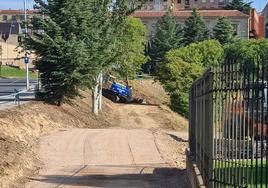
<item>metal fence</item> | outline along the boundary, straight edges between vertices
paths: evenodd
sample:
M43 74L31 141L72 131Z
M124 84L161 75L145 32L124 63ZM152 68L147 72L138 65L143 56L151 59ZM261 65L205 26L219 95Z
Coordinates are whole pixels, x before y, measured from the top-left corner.
M268 133L267 129L268 119L267 113L268 99L267 85L268 79L268 75L267 62L251 64L247 62L242 63L228 63L212 70L208 70L203 77L196 81L193 85L190 92L190 115L189 138L190 151L195 159L204 181L207 187L268 187L268 156L267 139Z

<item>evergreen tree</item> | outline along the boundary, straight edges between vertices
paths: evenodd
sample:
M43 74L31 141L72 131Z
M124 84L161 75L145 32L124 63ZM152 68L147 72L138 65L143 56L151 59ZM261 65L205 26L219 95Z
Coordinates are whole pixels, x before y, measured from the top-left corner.
M41 16L34 19L30 26L35 35L26 37L22 45L25 50L34 51L37 56L36 67L40 71L42 85L44 89L41 98L54 104L60 104L66 98L71 98L79 95L79 88L91 88L95 86L100 74L111 67L118 54L117 50L119 45L118 38L122 37L123 29L122 25L127 16L134 10L130 10L127 5L127 0L116 1L108 0L51 0L47 1L39 0L35 0L37 8L45 15L45 20ZM136 1L138 5L144 1Z
M193 9L192 15L186 19L185 23L184 32L184 42L186 45L190 44L194 42L198 42L206 40L210 38L210 35L208 30L203 19L198 13L196 9Z
M250 13L248 12L250 11L252 2L246 3L242 0L234 0L228 4L225 8L231 10L238 10L246 13Z
M218 21L213 30L214 34L214 38L218 40L221 44L225 44L230 42L232 40L233 36L233 27L232 27L230 19L226 17L220 17Z
M149 51L148 53L150 57L151 61L152 62L150 62L153 68L154 69L157 63L162 62L163 62L165 54L170 50L173 49L180 47L182 43L182 30L180 26L176 22L175 18L172 16L170 11L169 11L157 22L156 27L156 32L151 41L151 46L149 47Z

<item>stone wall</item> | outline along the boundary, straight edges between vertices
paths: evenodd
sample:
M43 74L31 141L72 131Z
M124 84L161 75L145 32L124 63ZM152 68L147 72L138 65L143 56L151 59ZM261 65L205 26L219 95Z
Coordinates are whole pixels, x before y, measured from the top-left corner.
M241 18L231 17L230 19L232 23L233 26L237 28L237 36L239 37L248 39L249 37L249 19L247 18ZM147 27L149 32L148 34L148 38L151 38L155 32L157 20L158 21L160 18L156 17L153 17L149 18L140 18ZM213 31L213 29L216 24L218 20L218 17L204 17L204 20L207 27L212 33ZM184 25L186 18L182 18L178 17L176 19L179 24Z

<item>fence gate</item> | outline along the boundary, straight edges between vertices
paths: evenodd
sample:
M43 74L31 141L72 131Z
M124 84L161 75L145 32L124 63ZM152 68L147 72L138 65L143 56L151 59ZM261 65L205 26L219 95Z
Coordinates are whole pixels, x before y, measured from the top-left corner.
M190 92L190 112L189 141L190 150L194 157L207 187L268 187L268 165L267 161L268 157L267 142L268 131L267 130L268 118L267 113L268 99L267 84L268 78L267 63L252 63L245 62L240 64L229 62L212 70L208 70L203 77L196 81L193 85Z

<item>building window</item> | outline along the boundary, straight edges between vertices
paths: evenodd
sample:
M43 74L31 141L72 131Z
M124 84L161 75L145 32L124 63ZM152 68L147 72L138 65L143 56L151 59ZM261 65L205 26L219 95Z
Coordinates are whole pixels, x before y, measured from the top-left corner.
M8 21L8 16L7 15L3 15L3 21Z
M265 29L265 37L268 38L268 24L267 22Z
M20 15L20 20L23 21L25 20L25 16L24 15Z
M12 16L12 21L16 21L17 20L16 16Z
M238 25L236 24L232 24L234 33L234 36L237 36L238 34Z

